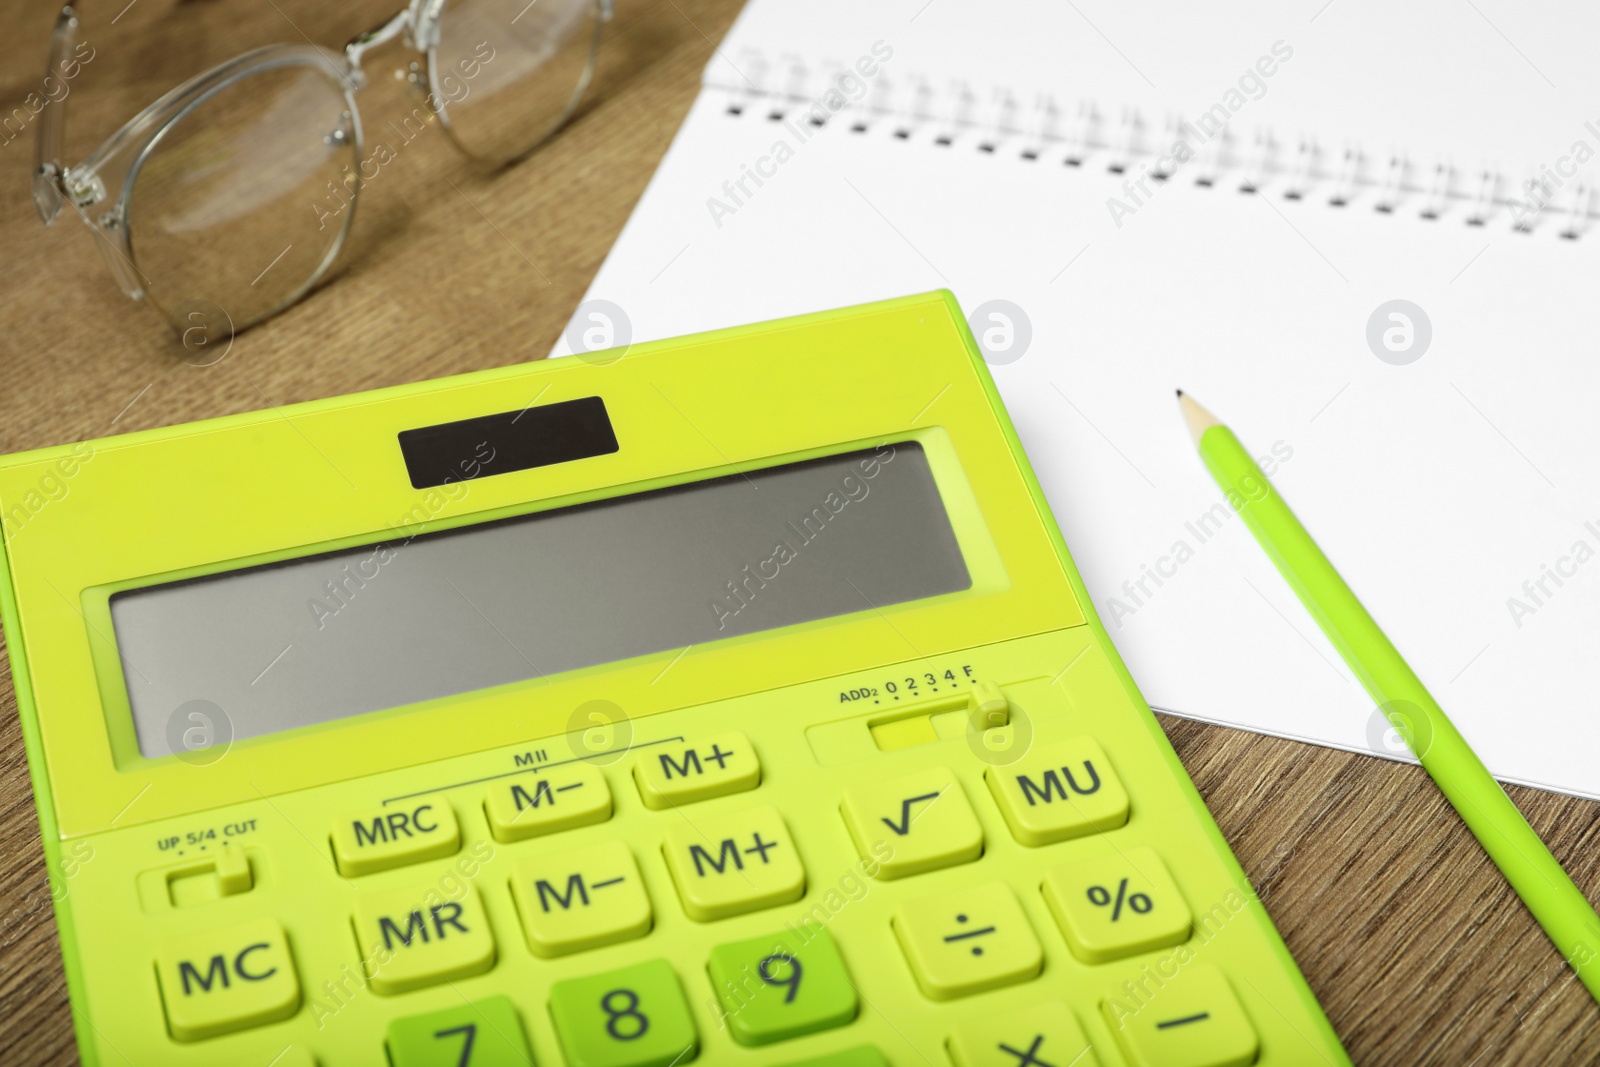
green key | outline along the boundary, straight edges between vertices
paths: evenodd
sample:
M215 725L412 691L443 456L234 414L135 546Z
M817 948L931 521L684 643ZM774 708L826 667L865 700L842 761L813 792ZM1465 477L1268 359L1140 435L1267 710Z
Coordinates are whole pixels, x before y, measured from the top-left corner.
M669 962L654 960L588 977L560 981L551 987L550 1010L570 1067L663 1067L690 1062L698 1052L697 1032L681 985Z
M848 1024L856 1017L859 998L831 933L816 925L806 925L795 930L720 946L712 951L708 969L723 1009L723 1021L740 1045L762 1045Z
M854 1048L838 1051L802 1061L791 1062L784 1067L889 1067L888 1062L879 1050L872 1046L860 1046Z
M517 1013L510 1000L497 996L440 1011L398 1018L389 1023L388 1046L393 1067L530 1067L534 1062Z

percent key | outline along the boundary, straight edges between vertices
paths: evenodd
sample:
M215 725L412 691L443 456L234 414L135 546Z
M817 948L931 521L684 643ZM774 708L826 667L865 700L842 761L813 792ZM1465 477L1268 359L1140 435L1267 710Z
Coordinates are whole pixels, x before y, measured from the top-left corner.
M1103 886L1093 885L1088 888L1086 895L1091 904L1099 907L1112 906L1111 922L1120 920L1125 899L1128 907L1138 914L1147 914L1152 910L1153 904L1149 896L1142 892L1128 893L1128 878L1119 880L1114 903L1110 892Z
M1045 878L1044 895L1075 957L1086 963L1101 963L1180 943L1189 937L1192 927L1192 913L1158 853L1147 847L1138 847L1107 857L1055 869Z

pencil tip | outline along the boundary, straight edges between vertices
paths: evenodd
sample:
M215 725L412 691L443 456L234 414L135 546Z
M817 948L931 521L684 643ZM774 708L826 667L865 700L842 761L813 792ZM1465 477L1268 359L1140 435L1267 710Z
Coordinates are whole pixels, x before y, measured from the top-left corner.
M1186 423L1194 440L1198 444L1205 431L1220 421L1210 412L1199 404L1190 396L1180 390L1178 396L1180 406Z
M1184 394L1183 389L1179 388L1175 390L1176 396L1181 398Z

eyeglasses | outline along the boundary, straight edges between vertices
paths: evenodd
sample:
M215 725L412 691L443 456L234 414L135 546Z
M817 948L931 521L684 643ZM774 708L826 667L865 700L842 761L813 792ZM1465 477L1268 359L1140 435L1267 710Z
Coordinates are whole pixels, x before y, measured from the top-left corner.
M409 0L409 7L348 43L341 54L313 45L276 45L242 54L174 88L134 117L78 166L63 167L64 99L45 108L39 122L33 200L46 226L71 206L94 231L113 275L130 297L152 303L188 338L204 341L265 319L303 297L332 267L350 230L360 189L403 153L405 145L436 121L466 155L497 166L524 156L557 130L574 111L592 76L603 25L612 16L612 0ZM365 83L361 60L370 49L400 38L426 60L410 64L409 79L419 101L368 153L354 96ZM50 75L76 69L79 20L73 7L60 13L52 38Z

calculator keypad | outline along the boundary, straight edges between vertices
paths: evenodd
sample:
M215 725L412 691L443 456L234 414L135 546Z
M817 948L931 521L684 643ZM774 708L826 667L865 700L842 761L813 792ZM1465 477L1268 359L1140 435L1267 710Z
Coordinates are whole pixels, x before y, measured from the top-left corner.
M465 836L450 799L441 793L405 798L340 817L329 837L340 874L357 879L350 921L370 989L387 998L493 971L503 949L491 931L492 891L505 895L531 955L552 960L649 936L668 881L676 892L676 918L709 924L799 901L809 888L801 849L826 846L795 837L778 807L741 805L737 795L762 787L763 767L747 735L733 730L701 739L642 744L625 767L654 823L653 841L588 836L579 846L519 846L499 887L420 872L410 880L361 876L458 854ZM1052 924L1077 962L1095 967L1185 942L1193 934L1193 915L1160 854L1143 844L1045 854L1031 880L961 877L952 869L981 862L987 847L1018 853L1010 841L986 841L984 825L1003 825L1025 853L1120 828L1131 818L1130 795L1097 739L1079 736L1041 746L1012 763L991 763L978 778L938 764L887 777L864 773L838 791L836 832L856 847L862 877L896 884L879 921L899 951L901 971L929 1001L947 1002L1033 981L1044 971ZM847 965L851 940L816 920L821 903L803 919L758 937L703 938L712 947L699 959L659 959L554 982L543 1001L569 1067L666 1067L705 1057L683 982L710 980L722 1040L760 1049L851 1026L866 1004ZM157 967L169 1031L176 1040L193 1041L286 1018L303 1002L288 943L275 923L257 921L162 945ZM1109 970L1099 1010L1128 1063L1145 1067L1227 1067L1255 1063L1260 1041L1227 979L1211 966L1190 965L1160 994L1159 1009L1129 1009ZM980 1015L956 1015L940 1037L955 1067L1096 1066L1101 1062L1069 1004L1028 995L1026 988ZM489 780L480 795L489 836L506 846L605 824L621 801L602 766L576 760ZM393 1067L467 1063L480 1067L533 1063L520 1001L494 996L392 1020L385 1040ZM889 1067L877 1046L860 1044L789 1063L794 1067ZM653 901L640 858L666 866ZM723 804L682 810L718 797Z
M951 894L923 898L904 905L894 916L893 927L919 988L931 999L946 1000L1024 981L1037 975L1043 966L1043 951L1012 889L1004 883L994 882Z
M225 928L188 933L168 939L158 947L156 965L168 1029L174 1039L186 1043L288 1018L300 1006L301 994L290 949L281 926L272 920L258 919Z
M973 1020L957 1027L951 1034L947 1046L956 1067L1009 1067L1055 1065L1078 1067L1099 1067L1100 1063L1070 1007L1062 1001L1054 1000Z
M797 900L805 893L806 873L784 820L775 808L763 807L676 826L667 831L663 851L686 914L700 922L713 921Z
M559 982L551 987L549 1007L560 1042L571 1067L664 1067L693 1060L698 1048L698 1035L681 985L673 966L664 960L654 960L603 973Z
M845 788L841 811L862 860L875 863L878 878L891 880L976 860L983 854L984 832L955 775L945 767L932 767L906 776Z
M1008 766L990 766L985 772L986 782L1014 838L1024 846L1038 847L1099 831L1111 830L1126 824L1130 808L1128 795L1099 744L1092 738L1080 737L1031 754Z
M651 930L654 912L631 850L623 842L612 841L582 848L526 857L513 866L512 891L530 950L540 956L550 958L641 937Z
M470 886L461 889L454 900L446 897L436 883L422 882L358 896L355 905L355 925L363 959L371 962L370 984L377 993L392 995L480 973L493 966L496 956L495 942L479 896Z
M335 820L331 833L333 848L340 872L350 878L454 854L460 847L460 828L449 800L441 794L411 798L389 805L380 805L347 814Z
M754 789L761 782L761 765L755 750L745 733L734 731L701 741L664 743L640 751L635 758L634 775L643 803L652 810L661 810Z

